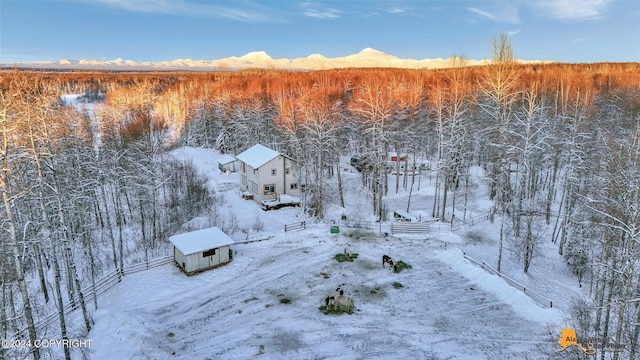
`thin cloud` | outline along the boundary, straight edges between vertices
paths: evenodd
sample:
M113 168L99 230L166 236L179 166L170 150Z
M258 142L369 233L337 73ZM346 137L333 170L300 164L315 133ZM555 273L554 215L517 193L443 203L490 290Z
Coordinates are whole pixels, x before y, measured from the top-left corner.
M193 2L186 0L74 0L91 4L100 4L128 11L148 13L200 16L226 18L239 21L250 22L273 22L273 18L267 17L264 13L264 9L240 9L229 6L214 5L210 3ZM234 4L230 2L226 4Z
M407 12L408 10L407 8L397 7L387 10L388 13L393 14L403 14Z
M422 18L423 16L424 15L419 12L413 11L415 10L410 7L395 7L384 11L386 14L390 14L390 16L396 16L407 17L405 16Z
M552 17L561 20L591 20L600 18L608 9L613 0L538 0L531 3L531 5L547 13Z
M467 10L481 17L492 21L504 23L518 24L520 22L519 18L518 9L511 5L506 5L492 12L474 7L468 7Z
M518 34L522 31L519 29L514 30L508 31L506 32L508 36L513 36Z
M476 14L489 19L492 20L496 21L499 19L494 15L492 14L482 10L475 8L469 7L468 10Z
M330 19L339 18L340 16L340 11L335 9L329 9L322 11L317 10L313 9L311 9L303 11L303 14L308 17L316 18L321 19Z
M360 12L356 12L355 15L362 19L367 20L371 19L376 18L381 14L375 11L371 11L369 12L364 12L366 13Z
M317 3L307 2L301 3L302 10L302 14L309 17L320 19L331 19L340 18L341 10L333 8L323 8Z

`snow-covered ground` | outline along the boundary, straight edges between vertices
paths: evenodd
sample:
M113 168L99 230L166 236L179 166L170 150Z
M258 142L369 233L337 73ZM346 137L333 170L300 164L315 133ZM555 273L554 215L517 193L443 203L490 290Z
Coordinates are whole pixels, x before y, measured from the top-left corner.
M92 339L90 359L99 359L427 359L545 359L558 348L556 341L562 328L567 326L564 318L572 296L580 293L577 282L550 244L543 244L541 255L535 259L528 275L522 273L520 263L507 252L503 264L503 272L553 300L554 309L544 309L523 293L464 259L463 253L493 265L497 255L496 225L486 222L451 233L443 225L428 236L385 236L374 232L357 234L342 227L340 234L330 234L329 225L315 224L302 231L284 233L283 225L304 219L297 207L264 212L255 201L241 199L237 174L222 174L217 171L216 151L183 147L175 151L173 156L193 160L199 169L210 176L209 188L225 200L218 211L236 218L242 227L261 222L265 232L274 235L270 240L231 246L235 257L229 265L188 277L172 264L130 275L99 298L100 308L94 313L95 325L88 338ZM346 165L343 177L348 208L330 207L328 218L339 218L343 212L351 219L370 220L371 206L368 194L362 189L359 174ZM354 300L356 311L351 315L324 315L319 309L329 292L342 284L347 296ZM414 189L411 211L430 213L433 189L426 174L421 180L421 190ZM469 201L470 212L480 213L488 207L483 184L479 181ZM395 177L390 177L390 194L386 199L389 209L406 209L407 193L395 194ZM411 265L412 269L396 273L382 268L381 258L384 253ZM352 262L338 263L333 257L346 248L360 255ZM231 237L239 240L245 235L238 233ZM471 242L466 233L476 233Z

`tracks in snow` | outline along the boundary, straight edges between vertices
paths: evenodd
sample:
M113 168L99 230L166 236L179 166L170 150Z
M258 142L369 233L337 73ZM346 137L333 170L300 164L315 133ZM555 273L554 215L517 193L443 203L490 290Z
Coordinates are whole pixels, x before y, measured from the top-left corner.
M478 356L482 358L502 359L521 358L543 337L540 327L514 315L512 310L434 257L439 250L421 242L409 240L384 240L378 243L352 241L348 239L319 237L317 242L312 241L316 234L312 231L296 234L306 237L302 246L292 237L273 239L269 243L243 244L239 254L229 265L183 280L194 285L170 297L159 299L156 305L142 304L131 311L150 326L151 338L157 340L161 350L177 359L204 358L248 358L264 353L271 357L308 358L310 353L319 358L327 358L339 356L354 358L402 357L411 358L437 358ZM343 283L358 310L352 315L325 316L318 308L330 290ZM379 256L391 249L392 257L412 265L413 269L397 274L381 268ZM353 263L338 263L332 257L346 245L359 256ZM507 344L512 339L519 344L514 349ZM473 351L479 340L485 339L481 347ZM397 289L391 285L398 281L404 287ZM291 300L290 304L279 303L284 298ZM510 328L510 333L503 333L503 328ZM321 273L329 274L329 278L324 278ZM524 340L533 337L531 344Z

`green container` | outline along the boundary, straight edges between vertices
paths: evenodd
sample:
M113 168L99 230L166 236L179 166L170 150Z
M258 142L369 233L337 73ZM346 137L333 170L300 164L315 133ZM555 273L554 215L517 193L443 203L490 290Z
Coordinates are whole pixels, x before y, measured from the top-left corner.
M336 234L339 233L339 227L337 226L332 226L330 230L331 235L332 234Z

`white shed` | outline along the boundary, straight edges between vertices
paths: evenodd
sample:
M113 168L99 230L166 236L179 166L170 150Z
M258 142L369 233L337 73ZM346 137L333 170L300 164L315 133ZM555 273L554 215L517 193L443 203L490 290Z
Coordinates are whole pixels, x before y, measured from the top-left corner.
M235 166L235 160L236 160L233 156L229 155L223 155L222 157L218 158L218 166L220 171L225 172L234 172L236 171Z
M174 246L174 259L177 265L185 271L189 275L208 269L223 265L231 261L230 245L235 242L217 227L213 227L172 236L168 239Z

